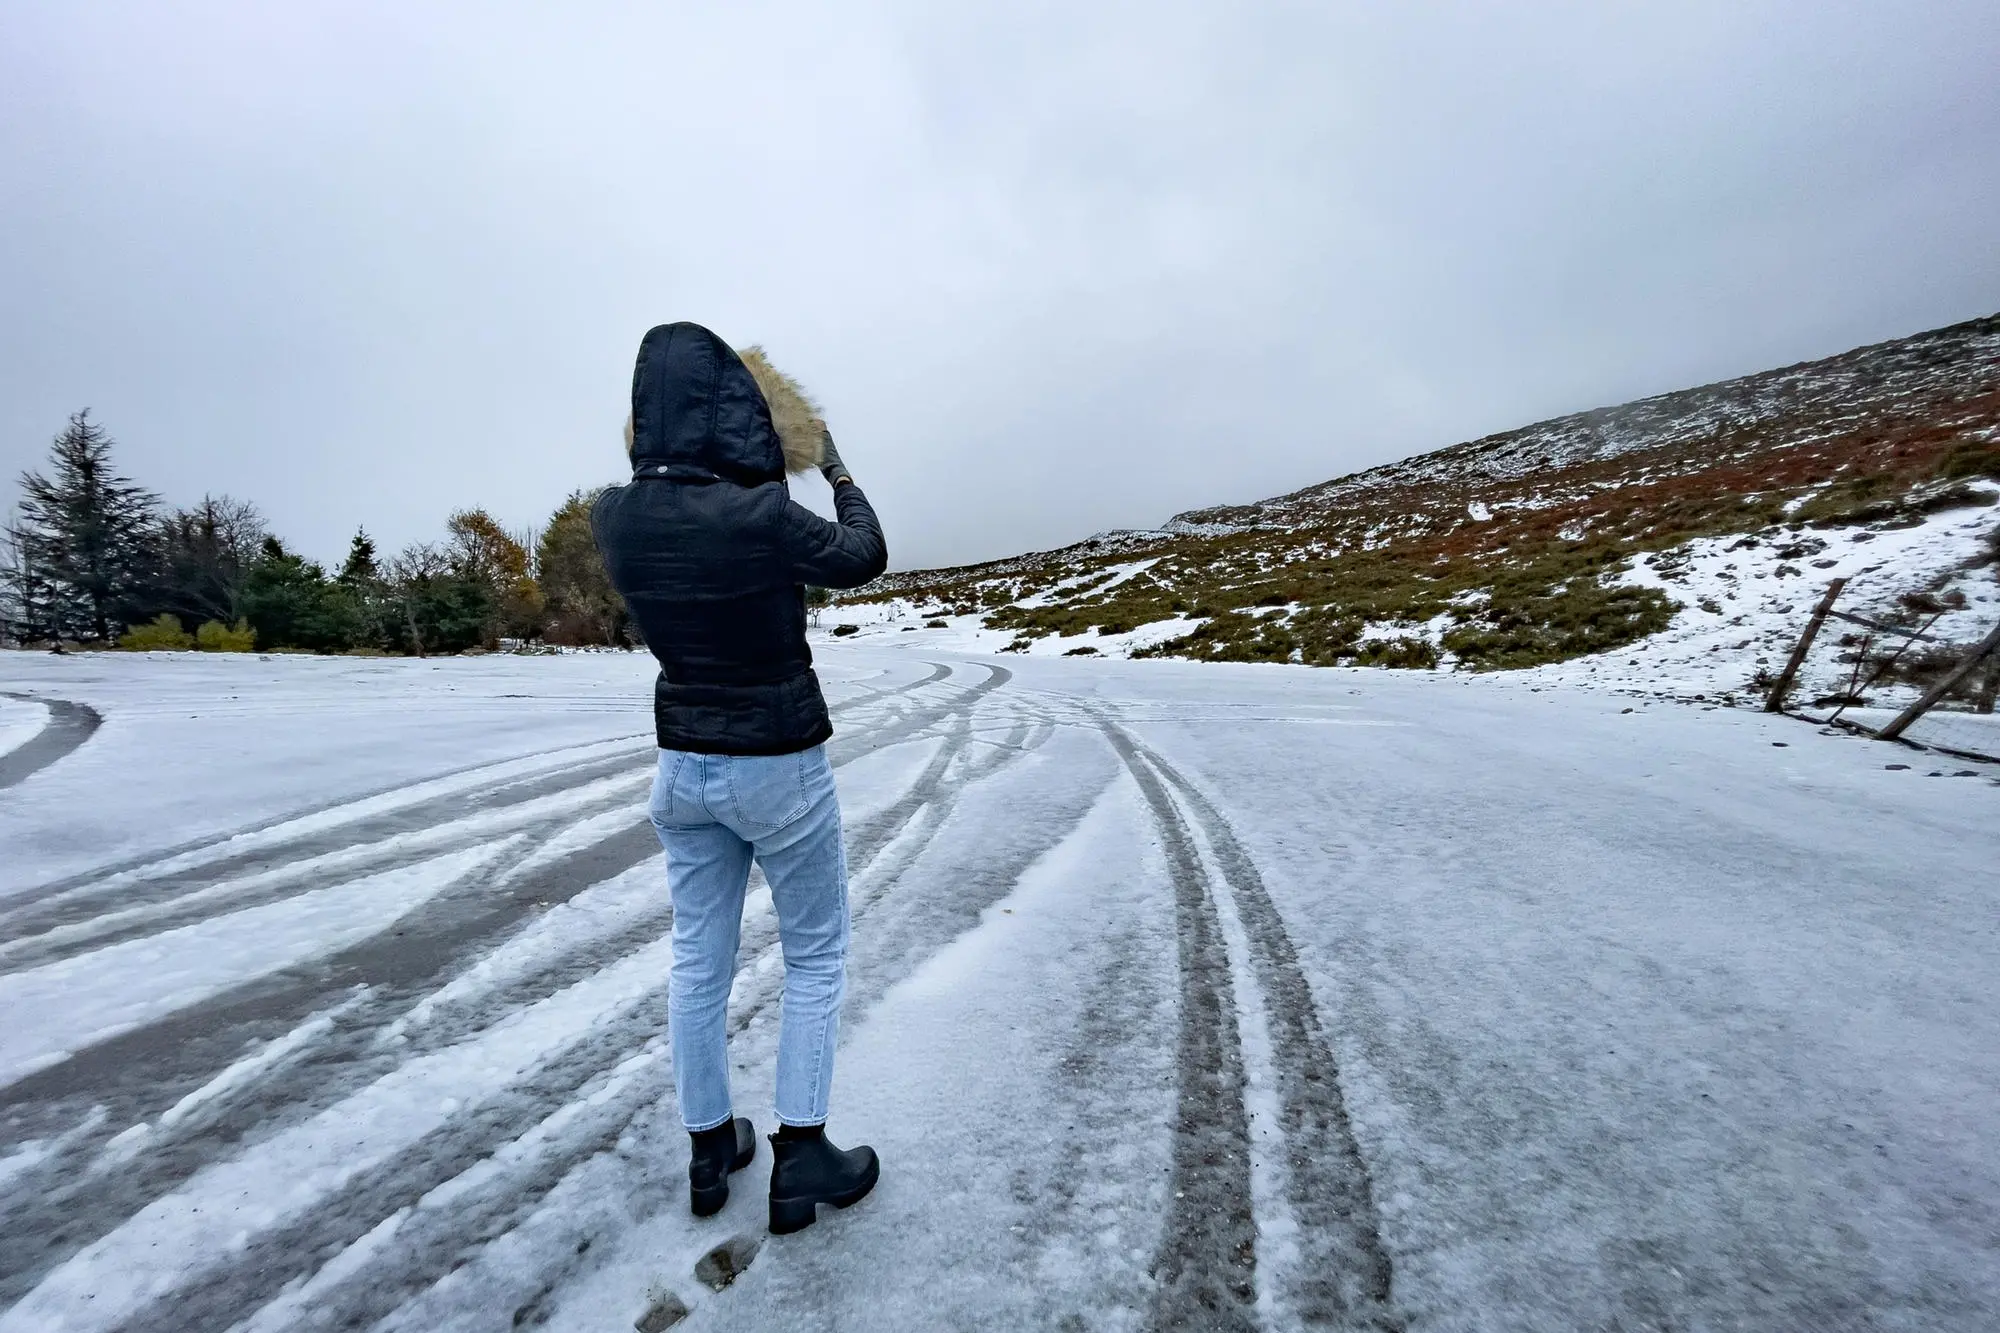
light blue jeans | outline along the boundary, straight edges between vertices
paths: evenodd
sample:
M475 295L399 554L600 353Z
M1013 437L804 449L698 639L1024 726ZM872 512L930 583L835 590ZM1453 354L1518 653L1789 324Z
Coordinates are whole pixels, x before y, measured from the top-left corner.
M665 850L674 914L674 956L669 985L670 1037L682 1119L691 1132L720 1126L733 1116L726 1048L727 1007L735 972L747 881L753 856L771 887L785 967L775 1098L777 1119L791 1125L821 1124L827 1117L849 936L846 870L840 817L831 768L822 747L780 756L724 756L661 749L649 814Z

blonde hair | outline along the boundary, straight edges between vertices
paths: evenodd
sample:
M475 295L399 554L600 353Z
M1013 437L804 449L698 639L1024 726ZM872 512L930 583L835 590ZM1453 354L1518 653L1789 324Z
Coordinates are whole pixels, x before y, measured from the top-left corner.
M822 411L799 382L772 365L761 345L753 344L740 350L738 355L756 383L766 402L779 439L787 472L804 472L822 463L824 422L820 419Z

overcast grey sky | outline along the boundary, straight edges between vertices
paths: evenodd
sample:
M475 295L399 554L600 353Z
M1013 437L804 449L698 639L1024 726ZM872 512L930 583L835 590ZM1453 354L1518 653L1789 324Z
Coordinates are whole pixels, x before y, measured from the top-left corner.
M1259 4L751 4L91 3L6 0L0 37L0 504L72 410L88 404L119 440L126 469L177 504L214 490L252 499L295 546L335 560L358 523L389 547L438 535L449 509L482 504L511 526L538 523L570 489L618 479L631 357L646 326L683 317L768 349L822 399L843 453L882 511L896 567L966 561L1157 522L1186 507L1248 500L1530 420L1837 351L2000 309L2000 11L1992 0Z

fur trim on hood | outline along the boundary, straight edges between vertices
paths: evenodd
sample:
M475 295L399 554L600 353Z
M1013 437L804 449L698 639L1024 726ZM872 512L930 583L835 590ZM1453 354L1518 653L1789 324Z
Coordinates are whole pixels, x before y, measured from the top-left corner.
M818 405L797 381L771 364L761 345L752 344L737 353L764 397L779 439L787 472L801 473L820 466L823 460L823 428ZM624 426L624 441L628 456L634 451L636 423L630 413Z
M763 394L779 439L788 472L800 473L820 466L823 454L823 426L820 420L820 408L797 381L772 365L761 346L754 344L739 350L738 355Z

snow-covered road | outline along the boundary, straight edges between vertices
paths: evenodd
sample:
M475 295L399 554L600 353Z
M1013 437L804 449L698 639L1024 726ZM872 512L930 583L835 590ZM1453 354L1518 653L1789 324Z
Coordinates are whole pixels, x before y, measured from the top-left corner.
M854 876L855 945L833 1133L882 1151L884 1183L864 1204L793 1237L762 1239L762 1153L717 1219L685 1214L685 1151L662 1045L670 906L641 801L649 777L648 660L623 654L407 661L179 656L0 657L0 692L93 709L102 726L0 794L0 1330L661 1328L833 1328L1993 1329L2000 1308L2000 772L1818 732L1797 722L1506 681L1262 666L987 658L831 644L821 649ZM767 893L753 894L732 1010L740 1109L766 1123L780 971ZM748 1267L722 1291L696 1276L704 1254L736 1237Z

